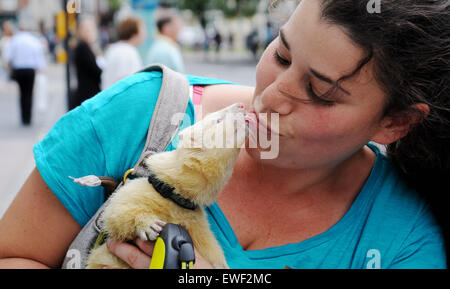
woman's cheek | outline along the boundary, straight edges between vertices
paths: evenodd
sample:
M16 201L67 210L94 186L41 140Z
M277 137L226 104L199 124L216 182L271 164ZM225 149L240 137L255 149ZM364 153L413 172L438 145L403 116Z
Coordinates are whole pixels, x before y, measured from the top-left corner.
M298 112L299 115L297 119L294 123L297 128L296 134L300 136L306 140L315 142L316 141L320 142L334 139L336 137L340 134L342 129L340 126L341 125L337 120L336 116L329 109L319 107L309 104L304 104L300 112Z

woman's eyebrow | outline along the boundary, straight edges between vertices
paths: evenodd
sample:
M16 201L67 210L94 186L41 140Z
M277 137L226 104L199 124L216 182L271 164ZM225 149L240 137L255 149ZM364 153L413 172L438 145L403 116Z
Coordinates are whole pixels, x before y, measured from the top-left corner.
M285 35L283 31L283 29L280 29L279 35L280 33L280 38L283 44L286 48L288 50L290 50L290 46L286 39Z
M311 74L320 80L324 81L330 84L334 85L336 81L333 81L331 78L324 75L311 68L310 69ZM284 32L282 27L279 32L280 37L281 41L288 51L290 50L290 46L287 40ZM351 93L350 93L341 87L339 85L338 88L348 95L351 95Z

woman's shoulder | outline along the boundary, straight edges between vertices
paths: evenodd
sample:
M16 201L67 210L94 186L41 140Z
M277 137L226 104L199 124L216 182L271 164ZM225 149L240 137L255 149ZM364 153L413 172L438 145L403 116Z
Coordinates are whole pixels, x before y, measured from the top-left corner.
M228 84L219 84L215 85L210 85L205 87L203 95L201 102L203 115L213 112L217 111L235 103L243 103L248 110L252 103L254 92L254 87L245 86Z
M248 107L250 107L254 91L254 87L245 86L221 79L185 74L191 86L202 86L205 88L203 93L201 102L203 114L207 114L221 109L235 103L243 103ZM104 108L105 101L108 102L113 98L120 97L131 97L130 90L136 91L132 97L137 101L141 97L148 97L148 91L158 92L162 82L162 73L158 71L144 72L137 73L117 83L105 92L102 92L102 96L93 101L97 102L96 108Z
M375 150L377 157L373 170L366 184L367 195L370 206L370 217L374 219L379 219L387 227L397 228L401 227L407 231L412 229L421 223L427 223L431 226L435 226L435 220L425 196L414 189L403 177L399 169L386 155L379 151Z
M384 202L390 202L399 208L399 210L411 210L415 211L424 207L426 203L422 195L412 188L403 177L400 172L400 170L389 157L374 144L369 144L369 146L377 155L375 163L370 176L367 182L370 190L373 190L373 194L377 201L384 200ZM401 214L397 209L396 212Z
M358 208L357 220L362 224L362 233L365 237L360 240L360 246L374 248L380 251L387 267L402 266L414 268L420 264L424 266L433 266L435 261L437 267L442 266L441 261L445 254L442 250L443 246L442 232L430 207L424 196L412 188L401 175L396 165L385 155L373 146L369 146L377 153L377 158L371 174L357 200ZM424 256L432 251L434 256Z
M92 98L83 103L83 106L93 115L107 111L116 108L128 108L135 105L142 107L146 102L151 100L158 95L160 87L162 83L162 76L160 72L152 71L154 72L142 73L137 73L130 76L117 82L109 88L104 90Z

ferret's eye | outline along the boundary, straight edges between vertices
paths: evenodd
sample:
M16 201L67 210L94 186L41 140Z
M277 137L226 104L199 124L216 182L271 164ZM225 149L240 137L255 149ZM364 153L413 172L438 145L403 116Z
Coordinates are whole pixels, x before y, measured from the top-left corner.
M217 125L218 124L222 122L223 120L224 119L220 118L216 120Z

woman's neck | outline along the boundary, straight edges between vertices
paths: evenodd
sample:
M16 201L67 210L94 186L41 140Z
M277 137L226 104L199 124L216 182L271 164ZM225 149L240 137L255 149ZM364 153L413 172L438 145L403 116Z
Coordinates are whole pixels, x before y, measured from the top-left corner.
M268 198L272 196L291 198L308 198L308 196L326 195L331 194L336 198L336 192L342 191L346 192L355 190L359 191L369 175L375 160L375 154L367 147L363 147L362 149L341 163L327 167L312 169L292 169L280 168L260 161L253 158L244 148L241 152L236 164L236 168L246 173L238 174L244 177L248 185L253 187L258 192L263 194L266 193Z

